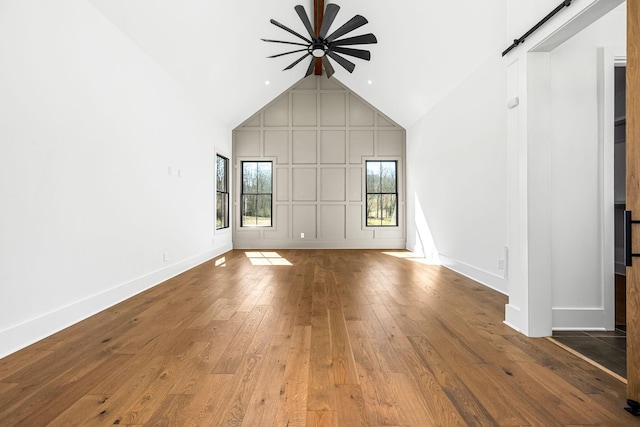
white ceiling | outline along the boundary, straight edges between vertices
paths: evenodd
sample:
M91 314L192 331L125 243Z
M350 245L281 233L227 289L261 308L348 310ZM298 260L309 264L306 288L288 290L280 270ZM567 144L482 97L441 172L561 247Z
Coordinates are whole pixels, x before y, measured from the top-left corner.
M218 119L231 128L235 127L302 78L306 70L307 60L288 71L281 70L297 58L297 54L269 60L267 56L289 50L288 46L262 42L261 38L295 41L295 37L268 23L272 18L303 34L305 30L293 7L302 3L310 14L313 2L309 0L246 0L240 1L200 0L87 0L163 68ZM506 40L507 0L436 0L397 0L393 1L349 0L335 0L341 9L332 27L337 28L356 14L364 15L370 23L348 35L375 33L379 44L368 46L373 56L370 62L354 59L356 67L352 75L337 65L335 77L405 128L411 125L485 60L500 53Z

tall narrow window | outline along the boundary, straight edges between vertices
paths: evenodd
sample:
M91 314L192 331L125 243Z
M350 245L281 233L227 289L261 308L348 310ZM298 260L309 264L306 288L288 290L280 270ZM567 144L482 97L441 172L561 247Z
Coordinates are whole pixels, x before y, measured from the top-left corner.
M397 161L366 161L366 191L367 195L366 216L366 226L398 226L397 213L398 202L397 181Z
M229 227L229 208L228 175L228 159L222 156L218 155L216 157L216 229L223 229Z
M241 227L272 227L272 162L268 161L242 161L242 168L241 216Z

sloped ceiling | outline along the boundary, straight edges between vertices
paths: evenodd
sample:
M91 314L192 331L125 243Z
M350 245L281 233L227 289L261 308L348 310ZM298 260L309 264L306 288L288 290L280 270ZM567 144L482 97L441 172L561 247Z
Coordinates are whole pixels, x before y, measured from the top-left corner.
M304 28L293 8L300 3L311 13L313 2L309 0L87 0L163 68L220 121L232 129L302 78L306 70L306 61L288 71L281 70L297 58L297 54L269 60L268 55L284 52L288 46L262 42L261 37L294 41L292 36L269 23L270 17L304 34ZM494 55L499 56L506 39L507 0L460 0L456 1L432 0L397 0L393 1L335 0L341 9L332 27L336 28L358 13L369 19L369 24L349 35L373 32L378 39L378 44L369 46L372 56L371 62L357 60L353 75L336 65L336 78L405 128L411 125L485 60Z

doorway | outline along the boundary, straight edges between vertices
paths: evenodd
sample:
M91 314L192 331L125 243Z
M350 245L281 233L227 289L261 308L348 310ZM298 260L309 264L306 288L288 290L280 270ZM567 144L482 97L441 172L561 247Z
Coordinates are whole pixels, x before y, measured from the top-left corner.
M611 318L606 331L586 329L582 330L554 331L552 338L558 342L621 378L627 378L626 327L626 281L624 213L626 206L626 50L622 47L610 47L601 49L601 73L599 78L602 96L599 100L603 112L602 159L602 181L603 258L603 291L605 295L611 290L611 310L603 314Z
M614 75L614 175L615 224L615 328L626 332L626 277L625 256L624 213L626 207L626 64L615 64Z

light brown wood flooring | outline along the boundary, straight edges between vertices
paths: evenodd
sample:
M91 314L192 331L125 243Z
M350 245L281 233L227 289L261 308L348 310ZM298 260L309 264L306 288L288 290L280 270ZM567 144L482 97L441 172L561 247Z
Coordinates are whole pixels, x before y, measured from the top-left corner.
M502 323L506 297L442 267L425 265L403 257L404 251L348 250L286 250L255 252L236 250L204 264L14 354L0 360L0 426L355 426L640 426L640 420L625 412L626 385L543 338L530 340Z

